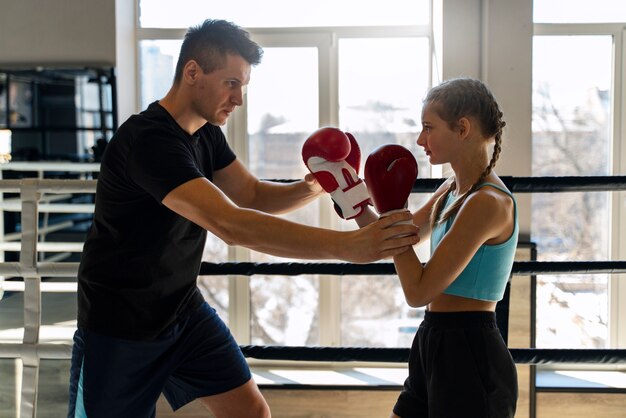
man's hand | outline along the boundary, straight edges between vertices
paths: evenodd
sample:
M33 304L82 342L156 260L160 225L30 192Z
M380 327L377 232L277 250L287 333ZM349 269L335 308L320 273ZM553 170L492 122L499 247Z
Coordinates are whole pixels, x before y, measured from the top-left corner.
M305 175L304 180L309 189L312 193L312 194L317 195L321 194L325 191L324 190L317 180L313 174L309 172Z
M389 258L395 255L401 254L419 242L419 228L411 222L398 224L400 222L412 220L412 214L408 211L391 214L358 230L348 232L349 236L343 247L345 251L340 258L356 263L367 263Z

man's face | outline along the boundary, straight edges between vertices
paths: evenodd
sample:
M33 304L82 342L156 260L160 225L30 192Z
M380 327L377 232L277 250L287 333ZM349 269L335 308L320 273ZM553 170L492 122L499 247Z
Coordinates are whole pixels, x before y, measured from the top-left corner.
M220 126L225 124L228 118L237 106L242 105L245 86L249 83L250 78L251 66L245 59L238 55L232 54L227 54L225 60L225 65L221 68L207 74L200 72L195 88L193 102L195 110L200 116L211 124Z

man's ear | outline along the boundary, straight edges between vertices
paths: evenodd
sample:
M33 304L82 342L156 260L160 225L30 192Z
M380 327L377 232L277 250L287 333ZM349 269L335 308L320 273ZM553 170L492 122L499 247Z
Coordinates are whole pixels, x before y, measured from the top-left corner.
M197 62L192 59L187 62L183 68L183 79L192 84L196 81L201 69Z

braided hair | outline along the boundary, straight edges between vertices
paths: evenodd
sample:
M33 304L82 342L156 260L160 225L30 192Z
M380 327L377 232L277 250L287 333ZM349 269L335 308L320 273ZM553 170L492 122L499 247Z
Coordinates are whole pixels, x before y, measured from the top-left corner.
M479 185L483 183L487 176L492 172L501 153L502 132L506 123L502 120L503 114L491 91L481 81L469 78L457 78L446 81L430 90L424 101L424 105L432 105L433 111L453 129L461 117L474 117L480 125L482 132L489 137L495 137L495 142L493 152L490 162L470 189L457 198L455 202L442 213L440 213L449 195L456 187L456 179L452 179L447 190L437 200L433 206L430 219L431 228L455 216L468 196L477 190Z

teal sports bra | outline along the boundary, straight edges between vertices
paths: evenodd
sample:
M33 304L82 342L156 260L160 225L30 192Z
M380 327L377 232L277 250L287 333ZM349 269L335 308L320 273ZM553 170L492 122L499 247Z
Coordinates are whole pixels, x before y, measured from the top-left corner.
M513 263L518 240L518 219L516 201L510 191L491 183L483 183L478 187L490 186L508 194L512 198L514 205L514 229L511 235L505 242L494 245L482 244L474 255L467 266L443 293L463 297L495 302L501 300L511 273ZM443 223L435 226L431 234L431 255L453 223L455 217L451 217ZM457 198L449 193L442 212Z

